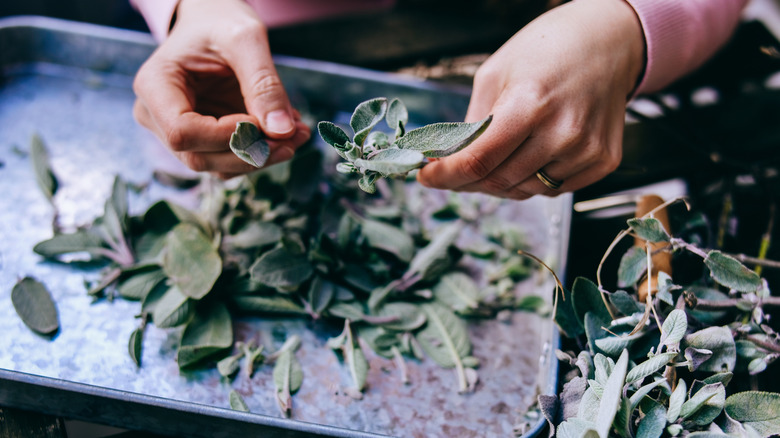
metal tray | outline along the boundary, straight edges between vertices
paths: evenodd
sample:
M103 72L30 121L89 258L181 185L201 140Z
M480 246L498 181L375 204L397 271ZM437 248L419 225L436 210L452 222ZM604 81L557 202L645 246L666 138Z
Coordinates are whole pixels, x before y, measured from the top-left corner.
M362 401L353 400L340 394L341 368L334 354L324 347L324 338L311 332L306 322L241 320L236 323L237 338L267 333L280 323L304 337L299 357L304 367L304 385L294 397L293 419L280 418L272 396L270 369L259 370L253 378L224 382L214 369L182 373L174 362L177 331L149 328L145 336L143 367L137 369L127 353L127 339L137 323L133 317L141 304L120 300L91 302L82 282L98 277L99 272L45 261L31 251L34 244L51 236L52 210L37 188L27 151L31 135L37 132L46 142L61 186L56 197L61 223L69 227L89 222L100 213L115 174L149 187L130 203L137 212L163 196L186 204L195 194L163 187L150 178L155 167L175 166L154 137L134 122L131 109L134 98L131 88L133 74L156 47L147 34L37 17L18 17L0 20L0 247L0 404L133 429L187 436L375 436L513 436L513 426L523 418L539 393L555 393L558 368L553 353L559 341L550 319L527 313L516 313L511 322L477 321L469 327L475 341L474 354L481 359L480 383L475 394L460 395L453 389L451 373L428 361L410 364L411 386L400 385L394 375L383 372L394 365L370 354L369 386ZM470 90L439 85L383 73L300 59L276 58L278 69L293 100L318 112L345 113L365 99L378 96L400 97L408 105L413 123L463 119ZM570 194L552 198L535 198L522 203L507 203L535 252L559 272L564 272L572 201ZM47 284L58 305L61 328L55 339L46 339L31 332L17 316L10 302L10 292L17 279L30 274ZM520 286L524 292L550 296L554 284L546 273L538 272ZM228 394L231 387L243 394L253 414L229 410ZM537 435L545 422L539 417L525 434Z

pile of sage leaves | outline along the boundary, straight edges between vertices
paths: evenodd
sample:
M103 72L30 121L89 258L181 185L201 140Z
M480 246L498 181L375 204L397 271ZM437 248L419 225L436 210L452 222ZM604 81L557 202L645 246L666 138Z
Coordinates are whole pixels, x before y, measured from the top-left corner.
M280 350L269 352L262 346L236 341L232 323L237 316L321 318L343 328L342 333L327 342L349 370L351 380L347 393L359 399L367 385L368 362L363 349L367 345L378 355L395 360L401 381L407 383L405 360L430 358L442 367L456 370L458 393L475 390L479 360L472 355L472 343L467 330L467 318L490 317L520 309L536 311L545 307L545 300L536 296L517 297L516 284L528 276L533 265L516 251L524 247L522 232L513 224L488 219L500 202L468 203L453 193L444 207L427 213L429 191L399 179L371 181L378 190L374 195L359 190L355 180L328 170L339 157L311 143L301 148L291 160L224 183L204 174L201 186L203 197L200 210L187 209L168 200L159 200L137 216L128 212L128 184L117 177L102 214L90 224L66 232L56 228L53 237L35 245L34 252L53 261L77 253L105 266L99 280L89 284L88 294L96 299L123 299L139 301L138 326L128 341L129 355L138 366L142 366L144 332L150 323L160 328L179 328L181 335L176 356L179 368L214 366L228 380L242 370L250 376L257 365L272 364L279 411L288 416L292 408L292 396L305 380L295 353L301 339L291 335ZM479 285L462 266L465 259L482 265L488 273ZM235 140L241 151L263 146L255 139ZM234 409L250 409L235 390L229 398ZM42 175L54 175L48 166L38 163ZM249 151L245 155L262 160L262 155ZM254 133L244 125L240 130Z
M621 232L605 255L605 259L623 236L632 236L646 242L646 246L633 246L621 257L617 280L619 290L607 291L601 282L601 264L597 273L598 284L585 278L577 278L558 304L555 320L563 333L582 344L580 351L557 351L558 359L571 367L560 395L539 395L539 408L550 424L552 434L562 437L596 437L649 438L672 437L709 438L755 438L780 435L780 393L736 388L732 381L760 374L780 356L780 337L770 326L768 308L780 306L780 299L771 296L767 282L734 257L717 250L704 250L680 237L673 237L651 213L645 216L628 220L628 228ZM707 274L692 284L677 284L668 273L658 271L657 282L649 289L657 292L640 301L636 292L646 273L653 272L652 254L656 251L691 254L701 259L700 265Z

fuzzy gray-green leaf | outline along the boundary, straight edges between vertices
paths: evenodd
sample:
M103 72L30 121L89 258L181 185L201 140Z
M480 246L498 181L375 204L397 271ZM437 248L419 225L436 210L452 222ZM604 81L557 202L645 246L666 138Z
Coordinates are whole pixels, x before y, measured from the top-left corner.
M626 382L629 383L637 381L649 376L658 371L669 363L678 355L675 351L670 353L664 353L656 355L637 365L629 371L626 378Z
M179 288L174 286L168 289L162 297L156 303L152 315L152 319L155 325L160 328L169 328L181 325L187 323L192 317L194 310L194 306L192 300L180 291Z
M731 330L727 327L719 327L711 326L685 336L683 344L685 348L691 347L702 350L708 350L714 354L699 366L698 370L708 372L732 372L736 364L736 345Z
M450 247L456 242L463 229L463 224L460 222L455 222L437 230L432 240L424 247L417 252L409 264L407 271L404 275L405 279L419 274L423 279L431 279L440 274L450 265L452 261L448 251Z
M621 287L633 286L639 281L647 269L647 253L643 247L633 246L622 256L618 270L618 286Z
M619 356L623 350L628 348L638 339L642 337L645 333L639 332L633 335L617 336L609 336L595 340L595 345L605 354L611 357Z
M248 406L241 395L235 390L231 390L229 394L229 399L230 407L234 410L245 412L249 412Z
M266 163L270 155L270 148L259 129L253 123L247 122L238 122L235 131L231 136L229 143L230 148L240 159L253 166L259 168L263 167Z
M33 134L31 139L30 152L33 168L36 178L39 187L48 200L52 200L58 188L58 181L52 170L47 149L43 141L38 134Z
M280 226L272 222L258 222L254 221L249 223L235 234L225 236L223 239L223 244L230 247L238 249L249 249L274 244L280 241L283 236L283 231Z
M274 295L275 296L253 295L235 295L231 297L233 303L240 311L250 313L290 315L307 315L306 310L296 302L284 296Z
M404 104L400 99L395 98L390 101L387 112L386 121L388 126L395 131L397 137L403 136L405 132L405 127L408 122L408 112Z
M276 390L276 396L279 407L283 414L288 415L292 407L292 402L291 395L295 393L301 386L303 378L302 368L293 351L288 349L283 352L276 360L273 372L273 379Z
M355 133L354 138L354 143L361 146L371 130L385 117L388 104L386 98L382 97L368 100L361 103L357 106L350 119L350 125Z
M668 409L666 413L666 417L669 423L673 423L676 422L680 415L681 409L686 399L687 393L687 384L683 379L679 379L676 387L669 399Z
M655 218L647 218L643 219L639 218L633 218L626 221L636 235L640 238L647 241L655 243L658 242L665 242L669 241L670 237L668 233L664 228L661 222Z
M420 151L393 148L385 149L379 151L368 159L358 159L353 162L358 169L374 171L384 176L403 175L422 166L425 157Z
M682 406L680 412L680 418L687 419L695 424L699 425L710 424L719 414L725 403L725 388L722 383L707 384L701 388L686 401ZM697 418L700 411L704 410L709 406L716 408L710 411L706 418Z
M379 173L370 171L361 176L358 182L359 188L365 192L371 194L376 193L376 181L379 177Z
M11 294L12 303L17 313L25 324L32 330L43 335L50 335L57 331L59 327L58 314L55 303L50 293L43 283L31 277L25 277L17 282L13 288Z
M303 254L295 253L284 247L279 247L265 253L254 263L250 269L252 279L267 286L277 288L293 288L308 280L313 273L314 269L305 253Z
M136 328L131 334L128 344L128 351L131 358L138 368L141 366L142 353L143 347L143 338L144 328Z
M471 352L471 345L465 323L450 310L446 307L438 303L422 304L423 310L427 317L428 321L424 328L419 331L416 336L426 354L441 366L445 368L453 368L461 358L468 356Z
M183 368L191 366L216 353L229 348L233 345L233 334L231 317L226 307L218 301L208 306L204 306L198 310L195 316L187 325L182 336L177 354L178 367Z
M663 433L666 423L666 410L660 403L652 402L651 407L644 412L644 416L637 427L636 438L659 438Z
M118 294L127 300L143 300L150 291L167 277L161 269L157 268L137 273L119 282L117 289Z
M669 346L675 345L681 341L685 335L687 330L687 318L684 310L674 309L667 317L662 326L662 333L661 344Z
M96 234L86 230L79 230L73 233L63 234L56 234L52 238L38 243L33 247L33 251L44 257L51 258L66 254L82 252L87 252L93 257L102 257L105 250L103 239Z
M388 317L397 317L397 319L391 322L381 324L381 326L387 329L399 331L413 331L425 324L427 319L425 315L418 305L406 302L392 302L383 304L377 311L377 316Z
M428 125L409 131L395 143L401 149L421 151L426 157L444 157L455 153L472 143L487 129L492 119L492 115L480 121L471 123L459 122L447 122Z
M601 321L608 323L612 318L602 299L598 286L592 281L584 277L577 277L574 282L571 292L571 303L580 323L583 325L586 313L591 312Z
M762 437L767 437L778 434L780 430L780 394L776 393L757 391L738 392L728 397L725 402L725 411L731 418L753 428L760 433Z
M720 284L741 292L754 292L760 288L762 284L761 279L755 272L749 269L733 257L724 254L716 250L711 250L705 259L705 264L709 268L711 277Z
M623 350L610 375L604 387L604 390L600 401L598 415L596 423L599 436L603 437L607 437L611 428L621 400L623 387L626 379L626 375L628 364L628 350Z
M350 141L349 137L340 127L329 121L320 121L317 126L320 137L327 143L332 146L337 148L343 146Z
M478 286L472 278L466 274L461 272L451 272L442 276L438 283L433 287L433 292L436 299L446 304L457 312L478 308L480 297L480 291Z
M361 233L366 239L369 246L386 251L396 256L400 261L408 263L413 257L416 249L413 239L408 233L393 225L384 222L368 219L361 220Z
M197 300L203 298L212 288L222 271L222 261L217 250L212 244L211 240L204 234L198 226L190 223L179 223L167 236L162 263L164 272L183 294Z

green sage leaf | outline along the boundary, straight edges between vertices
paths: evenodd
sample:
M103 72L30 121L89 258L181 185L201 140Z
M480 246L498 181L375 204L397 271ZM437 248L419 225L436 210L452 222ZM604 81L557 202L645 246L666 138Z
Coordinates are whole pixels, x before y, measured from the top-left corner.
M414 276L418 276L426 280L434 278L439 275L451 265L452 259L449 253L450 246L454 245L463 229L463 223L458 221L447 225L438 230L431 241L424 247L418 251L410 262L407 270L402 278L407 279Z
M719 415L725 404L725 388L722 383L707 384L700 389L682 405L680 412L680 418L687 419L692 423L698 425L703 425L710 424ZM704 415L700 415L704 409ZM715 409L705 409L711 407Z
M17 313L25 324L32 330L43 335L51 335L59 329L58 312L54 301L50 293L43 283L31 277L25 277L17 282L13 288L11 294L12 303Z
M229 394L229 401L231 409L244 412L249 412L248 406L242 396L235 390L231 390Z
M424 155L418 151L393 148L380 150L369 158L371 159L358 159L354 161L354 165L359 169L377 172L383 176L404 175L409 172L422 166L425 159Z
M653 243L660 242L668 242L670 238L668 232L664 228L662 223L657 218L632 218L627 221L628 224L633 231L639 238Z
M599 438L599 435L597 431L597 425L590 421L580 418L570 418L559 425L556 435L559 438Z
M335 148L343 148L345 144L350 141L349 136L339 127L332 122L324 121L320 121L317 126L320 137L327 143Z
M735 290L742 292L754 292L760 288L762 284L761 278L753 271L749 269L733 257L724 254L716 250L711 250L705 259L705 265L709 268L711 277L720 284Z
M152 319L155 325L160 328L168 328L178 326L187 323L192 317L194 313L194 305L192 301L189 297L181 292L178 287L174 286L169 288L161 298L156 303L152 315Z
M218 252L208 237L195 225L188 223L180 223L173 228L166 238L166 245L162 260L163 270L175 286L185 295L198 301L209 293L216 282L222 271L222 261Z
M432 289L436 299L447 305L457 312L461 312L478 308L480 300L480 291L478 286L474 280L466 274L461 272L450 272L441 277L438 283Z
M370 171L360 177L358 181L358 185L360 189L367 193L372 194L376 193L376 181L379 177L378 173Z
M443 368L453 368L459 363L461 358L468 356L471 352L471 345L464 322L445 306L434 302L421 306L427 317L428 323L415 335L426 354Z
M292 408L292 403L291 394L293 394L300 388L303 378L303 372L300 364L292 350L285 350L276 360L273 372L273 379L276 389L276 398L281 411L285 415L289 415Z
M663 434L666 423L666 409L660 404L653 401L650 405L652 407L644 411L644 416L637 427L636 438L659 438Z
M492 120L492 115L480 121L471 123L459 122L447 122L428 125L409 131L395 143L401 149L420 151L427 157L443 157L451 155L469 145L481 135L487 128Z
M575 279L571 292L571 297L572 305L581 324L584 324L585 314L591 311L600 321L608 322L612 320L611 315L605 305L597 285L592 281L584 277L579 277Z
M605 385L604 390L600 401L598 415L596 423L599 436L603 437L607 437L611 428L619 407L622 396L623 386L625 382L628 364L628 351L624 350L615 365Z
M416 249L413 239L410 235L398 227L379 221L364 218L361 222L361 233L366 239L369 246L386 251L394 255L400 260L407 263L412 260Z
M236 156L247 163L255 167L260 168L265 165L270 155L270 147L257 126L249 122L237 122L235 131L231 136L229 143L230 148Z
M406 302L392 302L383 304L377 311L377 316L388 317L397 317L395 321L380 324L383 328L399 331L413 331L425 324L427 319L426 316L417 305Z
M229 356L222 359L217 362L217 369L220 375L226 378L230 378L236 374L239 370L240 366L240 360L244 357L244 353L242 352Z
M382 97L368 100L361 103L357 106L350 119L350 125L354 133L354 143L361 146L372 129L385 117L388 104L386 98Z
M309 279L314 272L314 269L305 253L295 253L289 250L285 247L279 247L265 253L254 263L250 269L251 276L253 280L270 287L287 289L296 287Z
M643 311L643 308L633 296L622 290L618 290L609 295L610 302L614 305L617 310L624 315L629 316Z
M238 249L247 249L261 247L278 243L283 238L283 229L278 225L271 222L260 222L252 221L243 228L234 234L223 237L223 244Z
M395 98L390 101L387 112L386 121L389 128L395 130L396 137L402 137L405 133L405 127L408 122L408 112L406 107L400 99Z
M683 379L679 379L676 387L669 399L669 407L666 413L666 417L669 423L673 423L676 422L680 415L682 407L685 402L687 394L687 384Z
M52 170L48 151L43 141L36 132L31 139L30 149L33 168L38 186L47 199L51 202L59 186L58 181Z
M177 355L178 366L184 368L192 366L214 354L229 348L233 345L233 337L232 322L229 312L223 304L217 302L197 310L194 318L187 325L181 339Z
M243 312L265 314L294 315L307 315L306 310L300 305L291 299L284 296L238 295L231 296L232 303Z
M631 383L642 379L653 374L661 369L671 362L677 355L677 352L670 352L656 355L637 365L629 371L625 382Z
M308 298L308 302L311 307L312 312L316 315L319 315L328 308L336 293L336 288L334 284L328 281L323 281L320 276L315 276L309 288L307 296Z
M165 273L157 267L153 267L134 274L125 279L121 280L118 284L117 289L119 295L128 300L143 300L150 291L166 278Z
M645 333L639 332L633 335L621 336L609 336L595 340L595 345L605 354L611 357L616 357L624 350L629 348L634 342L642 337Z
M724 407L727 414L733 419L740 422L745 426L749 426L756 430L761 436L766 438L777 434L780 429L780 393L775 393L756 391L747 391L734 394L726 399Z
M643 247L633 246L622 256L618 270L618 287L626 287L635 285L643 276L647 269L647 253Z
M733 372L736 364L736 345L731 330L727 327L708 327L699 331L690 334L685 337L683 344L684 348L690 347L701 350L708 350L714 354L699 366L698 370L701 371L718 373L721 372Z
M100 257L104 256L106 250L103 239L93 232L86 230L79 230L73 233L63 234L56 234L52 238L38 243L32 248L34 252L46 258L54 258L62 255L83 252L89 253L94 258Z
M687 331L687 318L684 310L674 309L667 317L662 326L662 331L661 344L663 345L672 346L679 343L683 338Z
M142 353L143 345L143 340L144 328L136 328L131 334L128 344L128 351L131 358L138 368L141 366Z

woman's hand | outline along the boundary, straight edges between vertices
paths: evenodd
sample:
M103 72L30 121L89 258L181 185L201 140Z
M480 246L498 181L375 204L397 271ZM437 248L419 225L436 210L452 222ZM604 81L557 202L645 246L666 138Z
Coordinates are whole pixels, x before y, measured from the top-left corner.
M258 125L270 141L271 153L268 165L290 159L296 149L310 138L310 130L300 119L300 115L293 109L275 69L269 49L266 28L251 8L242 0L182 0L178 6L176 22L169 37L142 66L135 78L134 87L137 97L133 113L138 122L153 132L181 161L194 170L211 172L225 178L256 170L232 154L227 143L238 121L248 121Z
M525 199L537 194L552 195L579 189L600 179L616 169L621 159L626 101L633 91L644 65L644 39L641 26L632 8L623 0L574 0L539 17L516 34L482 65L475 76L473 93L466 117L466 121L475 121L493 113L493 121L484 134L467 148L449 157L432 162L419 172L418 179L425 186L462 191L477 191L508 198ZM541 170L553 183L562 182L558 191L546 186L536 174Z

